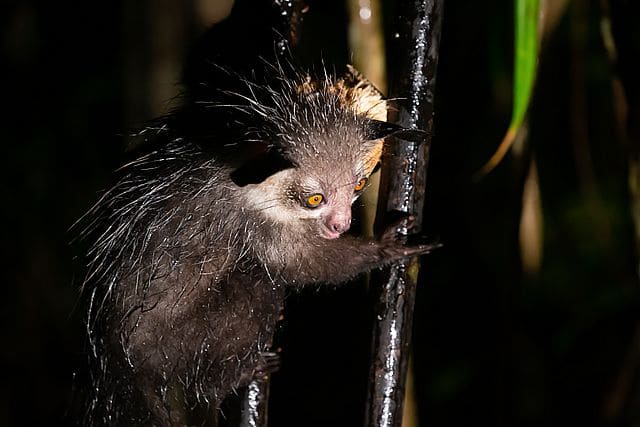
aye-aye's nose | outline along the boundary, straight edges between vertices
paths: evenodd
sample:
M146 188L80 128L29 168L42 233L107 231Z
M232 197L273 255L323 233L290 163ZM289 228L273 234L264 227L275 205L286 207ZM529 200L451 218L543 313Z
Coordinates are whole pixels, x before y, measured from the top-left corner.
M351 216L350 212L348 213L334 214L327 218L325 222L326 227L331 231L342 234L347 231L350 227L351 220Z

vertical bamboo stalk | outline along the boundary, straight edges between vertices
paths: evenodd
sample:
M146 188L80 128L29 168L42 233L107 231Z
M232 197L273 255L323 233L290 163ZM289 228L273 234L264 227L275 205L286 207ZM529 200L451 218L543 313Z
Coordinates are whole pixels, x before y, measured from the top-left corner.
M406 128L419 128L429 131L422 141L409 141L394 137L384 155L381 179L381 189L376 222L380 227L388 223L394 214L399 213L416 216L416 229L420 228L426 181L426 174L433 123L433 107L436 71L442 14L444 0L406 0L398 6L398 13L393 24L391 42L389 46L391 70L390 98L395 100L390 111L390 120ZM419 259L411 259L393 265L372 282L377 301L373 341L373 350L365 422L365 426L398 427L402 424L403 401L411 335L416 286L419 268ZM398 231L406 236L408 230L404 226Z
M268 424L268 406L269 384L269 375L261 379L254 379L247 388L246 394L243 402L242 415L240 427L266 427Z

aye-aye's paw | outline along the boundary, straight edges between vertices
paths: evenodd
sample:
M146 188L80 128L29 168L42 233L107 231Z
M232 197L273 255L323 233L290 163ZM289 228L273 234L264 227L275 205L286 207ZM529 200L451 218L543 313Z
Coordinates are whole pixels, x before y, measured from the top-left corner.
M400 239L405 233L401 233L402 229L409 230L414 226L416 217L412 215L408 215L396 221L391 225L387 227L380 237L379 242L381 246L381 253L384 259L392 261L425 254L442 246L440 243L429 243L407 244L403 243Z

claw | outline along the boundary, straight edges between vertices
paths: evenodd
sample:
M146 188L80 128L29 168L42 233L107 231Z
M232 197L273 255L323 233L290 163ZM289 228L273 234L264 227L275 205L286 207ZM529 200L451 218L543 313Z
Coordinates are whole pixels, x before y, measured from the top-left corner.
M405 228L409 230L414 227L416 219L415 215L406 214L402 214L399 218L394 221L388 226L387 226L380 239L382 241L393 241L395 242L400 234L399 229L401 228Z
M439 244L435 245L426 245L408 246L404 246L397 244L399 245L388 247L383 249L384 258L389 261L393 261L412 257L426 254L439 247Z
M396 217L380 236L378 241L382 257L386 262L390 262L421 255L426 254L442 246L439 242L435 243L425 243L424 237L420 236L414 244L407 242L407 236L402 231L406 230L409 231L415 226L416 219L415 215L399 212L395 212L390 214ZM409 241L415 241L416 236L409 236Z
M278 371L280 367L281 363L280 357L277 353L273 352L261 352L261 360L256 367L254 371L254 379L261 379L268 375Z
M409 246L405 247L405 255L409 257L426 254L443 246L439 243L434 244L424 244L413 246Z

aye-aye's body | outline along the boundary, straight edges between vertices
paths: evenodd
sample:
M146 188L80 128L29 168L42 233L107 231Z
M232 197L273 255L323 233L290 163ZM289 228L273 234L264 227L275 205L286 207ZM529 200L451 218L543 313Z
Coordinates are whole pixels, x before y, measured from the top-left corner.
M196 103L184 109L212 122L194 134L178 112L141 134L154 136L154 150L122 168L122 177L88 214L86 237L90 242L89 273L84 290L90 301L87 324L91 344L93 393L87 422L98 424L140 424L163 425L188 423L185 409L204 404L217 408L224 397L237 388L247 384L264 363L262 353L268 350L286 290L316 283L339 283L398 259L427 252L428 246L406 247L397 242L393 231L374 241L343 235L350 227L352 202L359 196L380 156L383 137L395 129L382 123L386 113L381 97L351 69L346 78L315 81L301 75L276 79L278 86L261 87L245 81L245 92L224 95L229 102ZM227 126L221 134L202 130Z

